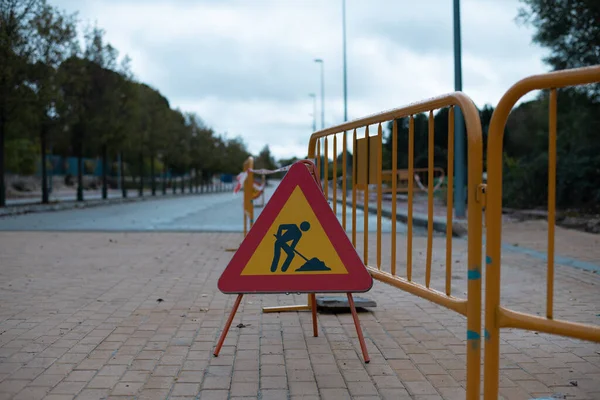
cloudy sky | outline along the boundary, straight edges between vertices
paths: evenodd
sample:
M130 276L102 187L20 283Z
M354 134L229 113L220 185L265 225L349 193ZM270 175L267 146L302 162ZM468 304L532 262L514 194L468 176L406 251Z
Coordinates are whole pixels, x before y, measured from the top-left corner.
M71 12L78 11L81 23L96 23L106 31L106 39L124 55L130 55L135 78L160 90L170 101L172 107L195 112L218 133L243 137L251 152L256 153L267 143L277 158L305 155L313 121L313 101L308 93L317 93L317 127L321 127L320 80L320 65L314 62L315 57L324 59L325 89L325 127L343 122L342 0L48 0L52 4ZM348 118L353 119L452 91L454 87L452 0L346 0L348 91ZM515 20L520 4L517 0L461 0L463 89L479 107L487 103L496 104L503 92L521 77L549 70L541 61L545 51L531 43L532 28L517 25Z

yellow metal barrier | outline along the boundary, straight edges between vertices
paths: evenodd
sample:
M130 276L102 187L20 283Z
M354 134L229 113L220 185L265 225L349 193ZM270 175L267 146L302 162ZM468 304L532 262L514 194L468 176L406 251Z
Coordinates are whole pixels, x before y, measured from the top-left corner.
M243 167L243 171L247 173L247 175L243 185L243 199L244 221L244 237L246 236L248 231L254 223L254 210L253 203L254 181L254 175L252 171L254 165L254 161L253 157L248 157L248 159L244 162Z
M409 189L409 169L400 169L396 171L396 177L397 181L396 186L396 191L400 193L408 193ZM412 178L418 177L419 182L414 187L414 191L426 191L429 189L422 182L427 181L427 185L429 185L428 176L429 175L428 168L414 168L412 172L416 175ZM385 186L383 188L383 193L391 193L393 190L391 186L393 179L393 170L382 170L382 182ZM443 181L445 177L445 172L443 168L437 167L434 170L434 191Z
M600 82L600 65L586 68L567 70L528 77L516 83L502 97L492 116L489 127L487 164L488 168L487 199L486 217L488 229L486 236L486 270L484 389L484 399L489 400L498 399L500 328L513 328L530 330L596 342L600 342L600 326L589 325L553 319L554 252L555 204L556 167L557 88L581 85ZM503 136L508 117L513 107L520 98L531 91L550 89L549 105L548 210L548 256L546 317L517 312L501 306L500 301L502 208L502 172Z
M319 172L323 155L324 187L325 196L333 199L332 204L333 211L337 212L338 192L336 183L332 188L331 198L329 192L328 162L333 151L333 182L337 182L338 142L341 141L342 164L341 172L342 184L341 197L342 227L346 229L346 208L348 204L346 185L348 174L346 156L350 134L353 148L352 187L352 243L356 247L357 219L356 210L361 207L368 216L369 183L375 183L377 188L377 224L375 265L371 263L368 252L369 230L369 219L364 217L364 232L363 255L365 264L374 278L459 313L467 318L466 346L467 358L467 399L479 399L480 379L481 282L482 238L482 136L478 110L468 96L460 92L450 94L420 102L411 105L350 122L314 133L309 141L308 158L315 159ZM448 199L445 292L438 291L430 287L432 260L433 228L433 185L428 186L428 229L425 285L412 280L412 221L412 202L415 189L414 180L414 114L429 112L428 182L434 182L433 151L434 126L433 111L449 107L448 142ZM391 243L384 248L390 259L389 271L382 270L382 173L381 159L382 141L382 124L394 120L392 136L393 148L397 148L397 128L395 119L409 117L409 146L408 191L409 203L406 276L397 275L396 248L396 223L392 224ZM452 175L454 159L454 111L456 106L460 107L465 119L468 144L468 291L467 298L454 297L451 292L452 266L452 224L453 208ZM310 303L303 305L263 309L268 312L310 309ZM365 194L363 207L356 203L357 186L360 180L367 182L362 184ZM358 161L356 155L362 153L376 156L372 165ZM396 213L397 180L392 180L392 215ZM397 152L392 153L392 176L397 174ZM377 135L369 135L369 128L372 124L377 126ZM364 128L363 138L357 138ZM363 146L358 153L357 146Z

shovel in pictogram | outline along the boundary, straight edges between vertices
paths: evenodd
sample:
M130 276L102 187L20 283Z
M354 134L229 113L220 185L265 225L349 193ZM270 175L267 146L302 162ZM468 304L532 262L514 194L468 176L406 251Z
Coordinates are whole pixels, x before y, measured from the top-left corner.
M328 267L324 262L315 257L309 259L299 252L293 247L289 246L292 250L306 261L303 265L296 269L296 272L306 272L325 271L329 271L332 269ZM276 235L272 235L276 238L279 237ZM281 271L285 271L286 268Z
M293 249L295 253L299 255L306 261L300 268L296 269L296 272L320 271L328 271L332 269L328 267L324 262L315 257L311 258L310 260L300 253L295 249Z

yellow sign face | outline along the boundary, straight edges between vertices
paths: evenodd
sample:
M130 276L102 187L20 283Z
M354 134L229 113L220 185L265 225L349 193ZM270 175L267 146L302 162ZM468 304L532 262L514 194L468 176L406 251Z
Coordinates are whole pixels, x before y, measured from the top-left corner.
M299 186L295 188L247 264L240 275L299 275L344 274L348 273L320 223Z

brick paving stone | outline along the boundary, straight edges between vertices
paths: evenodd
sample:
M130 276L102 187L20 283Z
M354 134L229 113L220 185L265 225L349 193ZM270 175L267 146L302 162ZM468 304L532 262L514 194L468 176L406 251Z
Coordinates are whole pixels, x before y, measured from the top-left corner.
M106 399L110 394L110 390L108 389L85 389L77 396L77 400L99 400Z
M44 387L26 387L17 394L14 398L16 400L34 400L43 399L48 393L49 389Z
M235 298L218 292L216 282L232 254L223 250L239 245L240 235L228 233L81 233L23 232L0 234L0 263L4 267L0 282L0 332L0 399L94 399L103 397L149 399L176 398L221 399L248 398L277 399L375 398L388 399L465 399L465 319L424 300L379 282L365 296L377 301L378 307L359 315L372 361L364 365L350 314L319 314L319 337L313 339L310 313L262 314L261 307L305 303L306 295L245 295L219 358L211 354ZM500 395L505 399L524 399L562 393L575 400L600 398L600 344L505 328L501 334L501 366ZM520 253L503 251L502 304L518 311L544 315L546 263ZM555 290L555 317L597 325L600 312L600 276L557 264ZM557 254L600 264L598 238L557 228ZM527 225L508 223L502 234L509 232L510 242L543 251L540 221ZM466 290L466 240L453 239L452 294L464 298ZM444 291L445 238L433 238L431 287ZM426 238L415 236L413 243L413 281L423 283ZM406 274L406 236L397 235L397 272ZM389 234L383 234L382 270L389 271ZM373 232L369 236L369 264L375 263L377 241ZM359 254L363 255L363 235L357 234ZM241 321L247 326L241 329L235 326Z
M200 390L199 398L202 400L227 400L229 396L229 391L227 390L202 390L201 392Z

